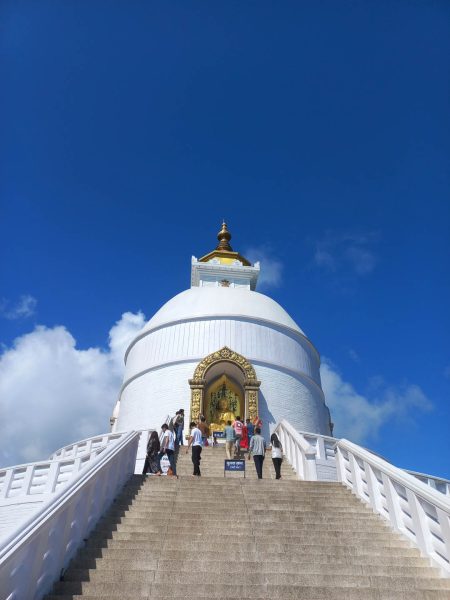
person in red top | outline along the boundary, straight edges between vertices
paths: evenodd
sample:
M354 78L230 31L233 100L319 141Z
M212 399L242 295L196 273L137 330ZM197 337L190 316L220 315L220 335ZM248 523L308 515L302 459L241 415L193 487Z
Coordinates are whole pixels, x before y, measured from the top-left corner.
M240 448L244 450L248 450L249 445L248 430L246 425L244 424L242 432L242 438L240 444Z
M253 419L253 423L255 429L257 427L262 428L263 421L257 416Z
M240 416L237 416L235 421L233 422L232 426L235 432L235 458L240 456L240 445L242 437L244 424L241 420Z

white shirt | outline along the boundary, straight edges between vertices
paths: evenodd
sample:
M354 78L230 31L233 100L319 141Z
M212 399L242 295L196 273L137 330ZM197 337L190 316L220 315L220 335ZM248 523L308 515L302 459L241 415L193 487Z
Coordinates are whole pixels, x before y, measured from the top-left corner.
M175 450L174 444L175 440L173 432L169 430L167 430L164 435L162 445L163 448L170 450Z
M279 449L272 445L272 449L271 447L272 453L272 458L283 458L283 456L281 444L280 445Z
M200 430L196 427L192 429L190 434L192 438L192 446L201 446L203 445L202 440L202 434Z

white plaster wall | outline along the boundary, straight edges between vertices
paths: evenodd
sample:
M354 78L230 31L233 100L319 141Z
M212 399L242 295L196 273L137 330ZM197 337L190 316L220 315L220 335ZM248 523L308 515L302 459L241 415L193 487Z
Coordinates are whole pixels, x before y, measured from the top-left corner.
M179 408L184 408L187 422L189 418L191 391L187 380L192 378L197 362L186 362L180 364L170 365L147 372L135 379L125 387L121 395L119 415L117 423L117 431L127 431L139 429L159 429L168 414L173 416Z
M180 408L185 408L186 422L189 418L190 404L190 391L188 380L192 376L198 361L192 361L168 366L150 371L139 376L126 386L122 392L117 431L125 431L135 429L159 428L168 414L172 415ZM328 413L324 404L322 392L318 386L297 374L287 373L272 367L266 366L253 362L257 376L261 381L259 409L264 425L264 434L268 436L276 423L283 419L288 420L296 429L330 435Z
M264 433L267 437L278 422L285 418L297 431L315 432L325 435L330 435L328 410L325 405L322 391L314 384L297 375L254 363L254 367L261 382L259 406L259 412L264 424Z
M309 341L301 334L263 322L259 323L243 319L217 318L179 322L157 329L140 338L130 349L127 358L124 382L153 367L179 361L194 361L199 362L202 358L226 345L249 360L278 366L288 370L304 373L320 385L319 358Z
M243 356L255 366L257 376L261 383L261 413L268 434L270 425L286 418L296 429L329 435L328 411L324 404L319 372L320 358L314 347L284 309L270 298L256 292L226 288L192 288L170 299L146 325L129 347L126 357L126 367L116 431L138 429L159 428L166 416L183 407L188 417L190 408L190 391L188 380L192 378L196 366L204 357L226 346Z

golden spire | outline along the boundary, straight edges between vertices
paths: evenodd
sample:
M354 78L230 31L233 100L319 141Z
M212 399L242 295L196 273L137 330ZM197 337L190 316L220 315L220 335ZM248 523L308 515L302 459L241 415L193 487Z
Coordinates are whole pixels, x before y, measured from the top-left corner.
M227 228L226 222L223 219L222 228L217 236L219 243L215 250L228 251L232 252L232 247L230 246L229 241L232 237L230 233Z
M209 262L213 259L217 259L221 264L230 266L237 263L236 261L240 262L242 266L251 266L251 263L244 257L237 252L234 252L229 242L232 236L228 230L226 222L223 219L222 227L217 236L219 243L215 249L199 259L199 262Z

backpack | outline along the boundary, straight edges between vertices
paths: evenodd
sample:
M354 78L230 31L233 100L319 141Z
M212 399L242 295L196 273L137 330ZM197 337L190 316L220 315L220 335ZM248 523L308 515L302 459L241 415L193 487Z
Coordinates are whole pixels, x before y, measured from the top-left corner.
M235 421L234 424L234 426L235 434L240 436L241 434L242 436L243 427L243 423L239 421Z

